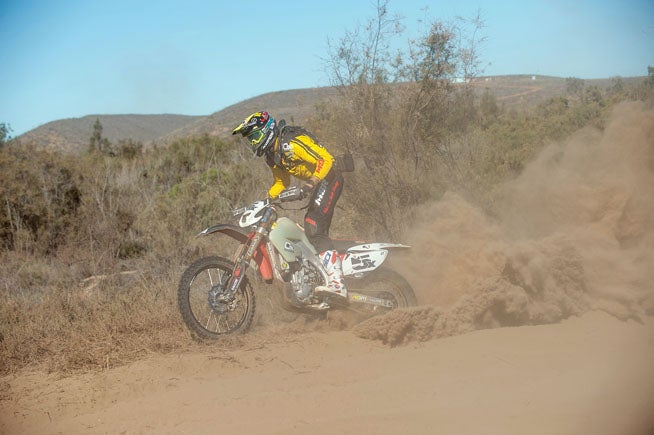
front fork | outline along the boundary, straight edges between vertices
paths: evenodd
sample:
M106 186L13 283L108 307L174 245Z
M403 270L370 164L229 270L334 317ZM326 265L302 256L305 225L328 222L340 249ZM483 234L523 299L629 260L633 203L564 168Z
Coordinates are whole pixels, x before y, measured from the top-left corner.
M274 209L269 208L265 210L261 223L256 229L250 241L242 247L236 260L234 269L225 289L221 294L217 294L221 289L216 292L215 298L218 302L229 303L234 300L234 295L241 284L251 261L265 236L269 233L269 229L272 224L275 213ZM210 293L210 298L212 297L211 293L215 293L213 289Z
M258 227L249 243L242 250L235 263L235 266L228 284L225 295L231 300L233 296L241 284L248 267L266 232L265 228L261 227Z

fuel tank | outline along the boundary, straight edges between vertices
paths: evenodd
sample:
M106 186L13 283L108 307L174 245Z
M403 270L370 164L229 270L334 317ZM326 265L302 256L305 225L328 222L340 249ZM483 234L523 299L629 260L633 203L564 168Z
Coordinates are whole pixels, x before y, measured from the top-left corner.
M280 217L273 226L269 234L269 239L278 251L284 258L288 262L292 262L296 261L295 250L292 244L301 243L315 255L317 253L315 249L308 240L302 227L301 227L290 219L285 217Z

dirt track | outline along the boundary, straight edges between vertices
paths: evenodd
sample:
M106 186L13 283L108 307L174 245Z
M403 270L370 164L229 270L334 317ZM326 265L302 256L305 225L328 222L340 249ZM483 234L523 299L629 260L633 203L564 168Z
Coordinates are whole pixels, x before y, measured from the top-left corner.
M11 379L11 399L0 402L3 433L237 433L241 434L292 433L332 433L583 434L646 434L654 430L654 323L650 317L646 324L620 321L604 313L594 312L555 325L509 328L479 331L461 336L393 348L358 338L348 331L317 332L287 336L288 343L259 343L241 350L158 356L106 372L61 379L34 374Z

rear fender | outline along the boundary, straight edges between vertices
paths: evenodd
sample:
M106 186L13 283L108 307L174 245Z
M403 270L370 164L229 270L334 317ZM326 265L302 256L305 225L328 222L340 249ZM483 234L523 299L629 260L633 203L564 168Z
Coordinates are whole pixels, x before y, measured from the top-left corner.
M362 274L377 269L386 260L388 253L388 249L395 248L409 248L410 246L400 244L384 243L367 243L349 247L347 251L342 257L342 262L343 272L346 276Z
M388 252L387 250L369 250L362 252L349 252L343 255L342 266L343 274L347 276L369 272L378 268L386 259Z
M347 250L349 252L358 252L373 251L382 249L397 248L410 248L410 246L401 244L385 243L364 243L366 244L361 244L349 247Z
M254 232L249 232L242 228L231 224L219 224L207 228L198 234L198 236L204 236L215 233L222 233L236 240L242 244L246 243L254 236ZM268 283L272 282L273 276L273 271L268 251L265 246L265 243L261 243L257 250L254 254L253 258L257 265L262 278Z

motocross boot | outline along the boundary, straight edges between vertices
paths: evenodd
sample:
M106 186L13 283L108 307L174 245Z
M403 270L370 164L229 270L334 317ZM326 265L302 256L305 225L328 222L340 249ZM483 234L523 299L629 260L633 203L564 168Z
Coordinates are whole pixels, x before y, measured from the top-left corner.
M332 295L337 296L347 302L347 290L344 281L342 267L342 260L337 251L335 250L329 250L318 254L326 271L328 276L328 286L319 286L315 288L315 295Z

